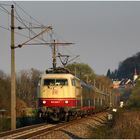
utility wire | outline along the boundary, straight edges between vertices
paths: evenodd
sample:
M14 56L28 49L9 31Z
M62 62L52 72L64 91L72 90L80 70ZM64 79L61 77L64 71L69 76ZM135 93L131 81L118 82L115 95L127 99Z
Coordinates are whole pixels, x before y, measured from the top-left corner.
M0 6L1 10L6 13L11 15L9 11L1 5Z
M10 4L0 3L0 5L7 6L12 6Z
M2 6L3 5L5 5L12 6L8 4L0 4L0 7L4 9L2 10L5 10L10 16L11 14L7 9ZM30 22L24 19L21 19L24 21L28 23L30 23ZM37 26L40 26L38 24L32 23L33 24ZM17 17L15 15L14 17L17 19ZM15 3L15 2L14 1L14 3ZM17 5L17 4L16 3L16 5ZM20 9L21 9L21 8L20 7Z
M29 36L27 36L21 33L17 32L14 33L18 35L19 35L28 39L30 39ZM10 32L12 31L8 28L0 25L0 29L1 28ZM35 42L40 43L39 41L35 40L33 41L37 41Z
M19 6L19 10L20 8L25 14L31 18L37 23L40 25L46 27L44 25L39 22L39 21L34 18L29 14L20 6L14 1L13 2L18 8Z
M21 18L19 20L19 17L15 16L14 17L18 22L22 23L23 21L27 22L27 23L32 23L30 22L22 18L22 22L21 21L20 22ZM5 8L1 5L0 6L1 10L6 13L10 15L12 14ZM35 24L33 23L31 24L35 25L39 25L37 24ZM19 14L18 13L18 15L19 15Z
M22 22L23 21L29 24L32 23L32 25L37 26L41 26L41 25L34 23L31 21L31 22L26 20L22 18ZM16 11L17 9L17 7L15 6ZM17 13L18 13L18 12L17 11ZM30 19L31 19L31 18L30 17Z
M1 10L6 13L10 15L12 14L7 10L7 9L0 5ZM21 21L17 18L19 17L15 16L13 17L21 23Z
M15 9L15 13L16 11L17 16L14 16L15 19L26 27L33 35L38 35L33 31L25 24L23 20L19 15ZM6 13L10 15L12 14L5 8L1 5L0 6L1 10ZM23 36L27 38L30 38L20 33L16 32L17 34ZM37 38L40 39L40 40L45 42L47 41L39 37ZM0 28L7 29L6 27L2 27ZM28 23L30 23L29 21Z
M42 34L48 30L50 29L48 28L47 28L35 36L30 39L31 40L28 40L25 42L21 44L21 47L30 41L34 39Z
M10 31L10 29L6 27L0 25L0 28Z
M20 20L18 21L25 26L29 31L30 32L34 35L36 36L37 34L26 25L20 16L17 12L17 10L15 10L16 14ZM46 42L48 42L39 36L36 37L42 41ZM44 27L45 27L45 26L44 25Z
M21 33L17 32L14 33L20 36L24 37L28 39L30 39L29 36L27 36ZM10 32L12 31L8 28L0 25L0 29L1 28ZM39 43L41 43L39 41L34 39L34 42Z
M25 20L22 18L21 18L16 9L15 7L15 11L17 16L15 16L16 20L17 20L26 27L29 31L30 32L34 35L36 35L36 33L35 32L31 30L31 28L27 26L24 22ZM22 11L32 19L38 23L41 24L39 22L30 15L17 4L14 2L15 5L19 7ZM7 9L2 6L0 7L4 10L3 11L10 15L10 13ZM38 36L37 35L38 39L40 39L40 40L45 42L47 41L43 39ZM44 26L42 23L41 26ZM27 22L30 23L32 22ZM58 53L58 48L57 51ZM23 35L22 34L22 36L23 36ZM26 35L26 37L27 37L27 36ZM51 38L51 37L50 36L50 38Z
M33 25L42 26L40 27L45 27L44 25L39 22L39 21L34 18L29 14L20 6L15 2L13 0L14 5L24 12L27 16L30 16L28 17L37 23L39 24L36 24L32 22L30 22L22 18L21 17L18 13L16 7L15 10L17 16L14 16L15 19L23 25L29 30L29 34L31 32L33 35L38 36L36 37L42 41L46 42L46 40L43 40L45 39L39 37L33 30L24 23L25 22L32 26ZM12 6L8 4L0 4L0 6L1 10L9 15L11 15L11 13L5 8L2 6ZM17 34L21 36L25 37L29 39L30 37L25 35L18 32L14 32ZM57 36L55 32L54 34L53 30L50 35L49 33L51 41L53 40L52 33L54 36ZM6 30L11 31L9 28L2 26L0 26L0 28L2 28ZM69 51L67 47L66 50L67 48L67 52L71 53L73 55L75 55L71 52L70 51L70 49ZM60 52L58 48L56 50L57 54L58 53ZM50 45L51 49L52 48L51 46L53 45ZM39 42L36 40L35 40L35 41ZM71 61L70 59L69 63ZM56 38L58 37L54 37Z
M17 32L14 33L16 34L29 39L29 37L21 33ZM4 29L11 32L12 31L8 28L0 25L0 28Z
M6 13L6 14L11 15L9 11L5 8L1 5L3 4L0 4L0 9L1 7L0 11L1 10ZM7 27L5 27L0 25L0 28L4 29L8 31L12 31ZM24 37L29 38L29 37L23 34L16 32L15 31L16 34L21 36ZM16 19L18 18L16 17L15 17ZM11 5L10 4L10 6L11 6Z
M38 26L45 28L43 27L47 27L41 23L33 17L28 13L20 6L14 1L13 2L15 5L17 7L21 10L28 16L31 18L29 19L31 19L37 23L40 25ZM39 39L45 42L47 41L42 38L38 37ZM35 35L37 34L31 30L30 30L34 36ZM53 35L53 31L51 31L50 35L49 33L50 37L52 33ZM29 24L31 23L34 24L32 22L29 22ZM19 14L17 15L20 17ZM51 41L51 36L50 39ZM22 20L23 20L24 19L22 19ZM26 25L26 27L27 27L27 26ZM20 19L21 19L21 18L20 18Z
M15 11L17 16L13 16L17 19L15 20L19 20L17 21L19 22L25 26L30 32L32 32L33 35L37 35L35 32L30 29L31 28L27 26L24 22L25 21L27 20L25 20L22 18L21 18L16 9L15 7ZM24 9L19 6L19 5L14 2L15 6L16 5L21 9L22 9L22 11L24 11L25 14L29 16L35 21L38 23L40 23L30 15L24 10L23 10ZM12 14L7 10L7 9L0 5L0 8L3 8L1 10L6 13L10 15ZM52 35L53 33L53 37L55 35L56 37L56 32L55 34L53 30L50 35L51 40L53 40L52 37L53 39ZM45 42L47 41L41 38L38 39L40 39ZM46 27L42 24L39 24L43 26L41 27ZM27 22L30 23L32 22ZM29 37L28 36L28 38L29 38Z

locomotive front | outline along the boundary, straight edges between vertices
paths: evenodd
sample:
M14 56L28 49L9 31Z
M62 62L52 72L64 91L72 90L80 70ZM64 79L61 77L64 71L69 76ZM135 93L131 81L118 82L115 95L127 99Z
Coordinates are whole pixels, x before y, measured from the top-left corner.
M57 120L62 120L67 119L68 116L70 111L78 107L80 98L79 99L77 95L81 95L80 94L81 91L79 87L77 91L76 88L74 85L74 80L76 81L75 77L71 74L45 74L41 76L39 90L38 98L39 100L39 113L41 117L43 116L48 119Z

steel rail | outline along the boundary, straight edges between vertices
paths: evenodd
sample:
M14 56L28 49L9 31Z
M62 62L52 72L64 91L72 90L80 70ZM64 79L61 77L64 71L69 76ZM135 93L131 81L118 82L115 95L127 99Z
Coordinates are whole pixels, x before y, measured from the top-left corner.
M80 124L79 123L84 121L85 120L91 116L87 116L86 118L79 118L75 120L65 123L57 125L53 127L48 128L48 129L43 132L39 132L35 134L33 135L35 136L29 137L27 138L32 139L40 139L41 138L42 139L44 135L50 134L50 133L54 131L58 131L59 129L66 128L69 126L76 124ZM95 115L92 115L96 118L97 117L101 118L99 117L102 116L108 113L99 113ZM100 125L96 123L95 123L95 125ZM98 123L100 123L99 121ZM96 122L96 119L95 120Z
M37 124L29 126L22 127L17 129L3 132L0 133L0 139L3 137L14 134L14 133L18 133L24 131L34 128L36 128L44 125L45 124L47 123L40 123L42 124Z
M42 138L43 136L48 134L54 131L67 127L72 125L77 124L88 118L91 118L91 116L88 116L84 118L79 118L71 121L69 122L60 123L56 124L49 124L43 123L45 124L34 125L18 129L15 130L2 133L0 133L0 139L33 139ZM95 121L99 123L99 118L102 119L103 117L103 116L107 115L107 111L106 113L104 112L105 113L99 112L101 113L94 114L93 116ZM95 125L98 125L96 122Z

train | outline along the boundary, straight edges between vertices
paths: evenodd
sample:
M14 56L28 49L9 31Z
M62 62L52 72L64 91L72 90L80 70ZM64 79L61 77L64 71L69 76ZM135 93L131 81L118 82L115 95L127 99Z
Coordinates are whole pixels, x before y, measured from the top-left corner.
M47 70L46 73L41 75L38 86L38 115L40 118L44 118L48 120L59 121L68 121L75 118L79 116L82 117L89 114L95 113L102 110L107 109L109 106L109 102L110 98L109 94L101 92L99 89L94 86L87 83L81 80L73 74L68 70L63 68L58 68L54 70Z

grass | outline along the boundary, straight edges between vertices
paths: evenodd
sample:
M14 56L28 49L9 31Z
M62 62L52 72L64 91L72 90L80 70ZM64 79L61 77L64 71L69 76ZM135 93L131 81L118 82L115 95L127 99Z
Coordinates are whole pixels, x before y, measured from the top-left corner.
M10 124L11 126L10 122L10 119L5 117L2 118L1 116L0 121L0 132L5 131L11 130L10 129Z
M113 114L113 119L112 121L107 123L108 124L97 129L94 129L92 135L91 133L91 138L94 139L140 139L140 111L122 111L122 110L115 114Z
M44 120L39 118L33 117L20 117L22 118L17 118L16 121L16 127L18 128L26 126L40 123L44 122ZM7 131L11 129L11 122L10 118L4 117L0 117L0 132Z

